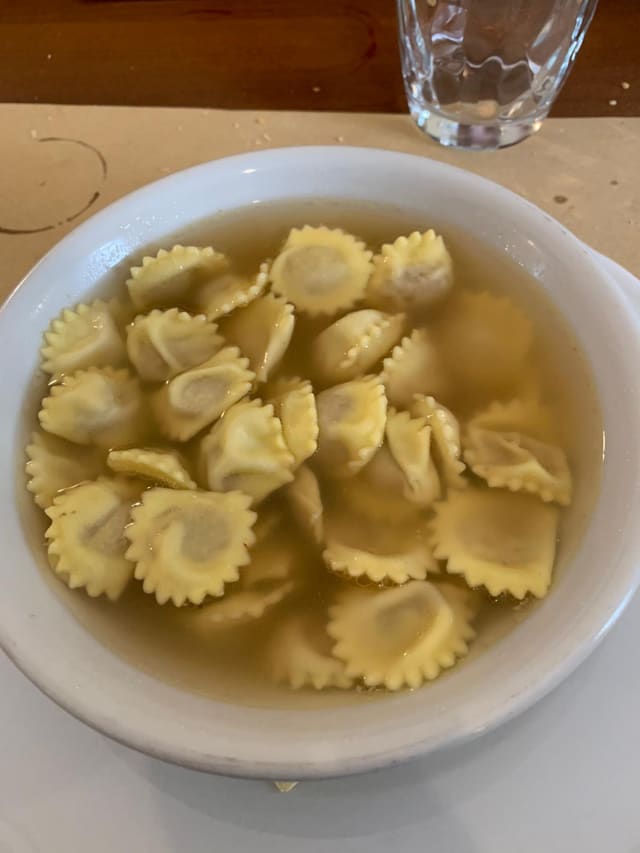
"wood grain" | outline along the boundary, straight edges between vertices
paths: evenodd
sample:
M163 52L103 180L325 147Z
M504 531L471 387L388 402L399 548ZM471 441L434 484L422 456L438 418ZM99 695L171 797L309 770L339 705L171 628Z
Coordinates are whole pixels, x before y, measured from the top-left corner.
M406 110L398 57L394 0L18 0L0 0L0 43L2 47L0 101L218 107L241 109L303 109L347 111L402 112ZM554 108L555 116L640 115L640 0L602 0L573 71Z

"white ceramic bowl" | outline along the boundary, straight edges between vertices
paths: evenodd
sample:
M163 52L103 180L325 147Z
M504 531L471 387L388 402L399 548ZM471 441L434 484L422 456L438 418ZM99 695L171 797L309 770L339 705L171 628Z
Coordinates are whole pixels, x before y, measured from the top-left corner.
M243 155L198 166L147 186L98 213L66 238L36 266L0 312L0 355L4 380L0 386L0 538L1 546L0 640L8 655L38 687L78 718L123 743L180 764L229 774L270 778L299 779L354 773L398 762L481 733L514 716L552 688L584 659L618 616L640 580L640 496L637 473L640 450L640 337L637 317L614 284L603 275L585 248L553 219L518 196L473 175L424 159L390 152L336 147L285 149ZM464 228L480 240L505 252L532 273L571 322L591 362L600 397L608 443L600 495L583 542L546 601L507 638L451 674L425 689L366 704L329 710L284 711L232 706L188 694L137 671L107 650L78 624L45 582L25 539L16 505L16 491L24 488L20 475L24 439L18 419L34 372L42 332L63 307L82 299L115 266L142 247L215 212L263 201L311 197L360 199L374 205L392 202Z

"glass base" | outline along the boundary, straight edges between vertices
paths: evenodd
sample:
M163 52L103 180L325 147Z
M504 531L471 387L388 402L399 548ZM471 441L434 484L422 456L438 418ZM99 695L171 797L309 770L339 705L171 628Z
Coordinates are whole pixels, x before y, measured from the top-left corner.
M527 138L538 131L542 124L543 118L516 120L492 123L464 123L458 120L444 117L424 108L416 108L411 106L411 115L419 128L442 145L467 150L495 150L511 146Z

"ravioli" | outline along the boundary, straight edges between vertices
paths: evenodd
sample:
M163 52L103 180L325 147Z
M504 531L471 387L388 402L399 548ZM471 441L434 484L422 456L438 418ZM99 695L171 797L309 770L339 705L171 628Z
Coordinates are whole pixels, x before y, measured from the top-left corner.
M274 414L273 405L263 405L259 399L235 404L201 441L200 450L200 462L203 478L211 490L221 491L238 489L251 496L256 504L281 486L293 479L294 458L286 446L280 421Z
M253 527L257 515L250 510L251 499L240 492L217 493L213 492L152 488L143 493L141 503L132 510L132 523L124 530L130 544L125 556L135 564L135 577L143 582L143 592L154 595L159 604L172 603L178 607L186 603L199 604L208 596L222 596L227 584L232 584L240 578L240 568L250 562L249 548L255 541Z
M126 369L117 370L109 367L92 368L64 376L59 384L51 386L49 395L43 399L39 415L40 424L45 431L78 444L92 444L106 448L115 448L134 443L144 435L143 400L139 384Z
M237 345L242 353L248 357L251 369L255 372L258 382L265 382L281 361L289 345L293 333L295 322L293 306L281 297L269 293L254 300L246 307L234 312L224 323L224 337L231 343Z
M126 557L125 529L130 519L132 505L139 497L140 487L134 483L112 478L101 478L96 481L82 483L56 496L52 504L45 511L51 522L45 534L48 541L48 554L53 571L72 589L83 588L91 598L104 595L114 602L121 596L133 576L134 566Z
M328 567L338 575L357 579L362 578L377 584L403 584L412 579L425 579L430 569L435 572L436 564L428 548L417 546L405 551L400 551L390 554L374 554L369 547L356 548L329 538L323 557Z
M399 237L391 244L383 244L380 254L373 257L374 268L367 290L367 298L374 305L397 310L408 310L419 311L430 307L445 296L451 288L453 279L453 267L451 258L442 238L431 229L423 233L416 231L405 237Z
M214 629L242 626L261 618L293 592L296 586L296 556L293 550L280 542L268 539L262 542L258 541L251 550L249 563L241 568L239 580L228 587L222 597L206 603L196 610L191 610L188 616L190 626L205 632Z
M312 367L315 375L325 385L337 384L363 375L376 365L382 358L397 342L402 334L405 318L402 314L390 315L370 308L348 313L322 331L313 342L311 348Z
M468 644L475 634L471 621L474 612L459 593L446 584L436 584L425 581L412 581L401 586L379 590L346 586L337 596L335 605L331 609L327 631L335 640L334 655L345 662L347 675L361 680L369 687L383 686L390 690L397 690L403 687L417 688L425 681L434 680L442 670L450 667L468 652Z
M419 512L427 508L443 494L440 479L431 454L431 428L424 417L413 418L406 412L397 412L390 407L387 414L384 442L357 476L344 481L341 487L342 499L349 511L355 510L380 521L415 520Z
M227 269L229 264L224 255L209 247L201 248L190 246L175 245L171 250L160 249L155 257L145 255L141 265L132 267L126 285L133 304L140 312L154 307L168 308L187 305L198 287L215 278Z
M127 352L129 359L142 379L153 382L163 382L190 368L201 364L210 358L222 347L223 339L217 332L217 326L202 315L194 316L174 308L166 311L154 310L145 315L139 315L127 329Z
M493 295L486 292L460 291L452 299L445 315L440 324L437 338L440 349L454 379L461 387L461 391L469 398L491 394L504 394L515 388L526 367L526 360L531 348L533 336L531 324L523 312L505 297Z
M424 418L431 429L431 438L434 443L442 476L448 486L454 488L463 488L467 485L462 475L465 465L461 458L462 453L459 422L451 411L430 396L416 395L411 411L415 416Z
M493 401L487 406L474 413L467 423L467 428L490 430L500 432L520 432L540 441L550 443L558 442L558 428L551 411L549 407L541 402L536 396L526 398L514 398L505 402L499 401Z
M346 689L353 685L353 679L347 675L344 663L332 655L330 639L326 632L326 628L316 614L309 612L298 613L294 611L276 627L267 650L267 669L276 683L285 684L295 689L310 687L320 690L330 688Z
M441 495L440 480L431 455L431 438L432 428L424 417L413 418L406 412L400 412L390 409L387 416L386 439L390 453L403 475L405 483L403 493L407 500L427 509Z
M409 409L415 394L420 394L438 397L450 391L450 383L440 354L427 329L415 329L410 335L404 337L398 345L394 347L390 355L383 360L383 368L381 376L389 403L399 409Z
M513 491L526 491L537 495L544 501L554 501L565 506L570 504L572 492L572 477L565 453L561 448L537 440L518 432L500 432L470 426L466 434L464 457L473 473L485 480L490 487L505 487Z
M137 477L157 484L179 489L196 489L197 485L190 475L183 461L176 451L139 448L130 448L125 450L119 450L110 451L107 457L107 466L117 473Z
M425 579L428 574L438 572L438 567L422 523L415 516L404 519L395 519L393 525L382 525L354 512L347 516L340 512L339 505L329 516L325 524L325 548L323 556L328 569L344 577L367 580L377 584L402 584L411 579Z
M378 377L368 376L335 386L320 392L317 397L319 430L317 462L336 476L349 476L358 472L373 456L382 443L385 429L387 403L382 384Z
M87 480L92 480L105 471L104 454L97 449L81 447L69 443L45 432L34 432L26 449L28 460L25 467L28 480L27 487L32 494L37 505L46 510L52 503L58 493Z
M268 283L269 277L269 264L265 262L260 265L258 273L253 277L245 277L229 272L224 272L199 288L194 297L193 302L196 308L203 313L212 321L226 316L237 309L248 305L263 293Z
M266 389L266 402L273 404L275 414L281 422L285 444L293 456L296 468L315 453L318 443L318 417L315 396L310 382L296 377L291 379L281 378Z
M407 501L404 495L405 481L387 446L383 444L371 461L361 472L352 477L339 480L340 494L337 504L345 514L353 513L382 524L394 524L399 521L415 520L419 508ZM387 482L386 486L380 485Z
M372 268L371 253L362 242L338 229L333 230L323 227L306 226L301 229L293 228L289 233L282 250L271 266L270 275L273 291L282 296L294 305L298 311L312 315L330 315L350 307L363 296Z
M495 597L507 592L519 600L530 594L542 599L550 587L555 556L558 521L558 509L527 495L474 487L463 491L451 491L445 501L435 505L435 517L431 524L431 539L436 557L447 561L447 573L463 576L471 588L483 586Z
M122 364L126 355L123 341L112 312L114 308L102 300L96 300L89 304L80 303L72 309L64 309L59 317L53 320L48 329L44 334L44 342L41 350L43 371L57 376L94 366L118 366Z
M321 545L324 539L323 505L319 483L315 474L311 468L302 464L297 470L293 481L287 485L285 490L287 501L296 522L307 537L317 545Z
M407 483L405 476L390 449L385 430L385 441L357 477L370 491L374 502L378 500L380 495L384 495L394 499L399 502L405 499L405 494Z
M222 415L228 408L241 399L250 391L256 375L249 369L248 360L242 356L236 347L225 347L204 363L173 378L151 396L151 404L160 429L168 438L183 442L187 441Z

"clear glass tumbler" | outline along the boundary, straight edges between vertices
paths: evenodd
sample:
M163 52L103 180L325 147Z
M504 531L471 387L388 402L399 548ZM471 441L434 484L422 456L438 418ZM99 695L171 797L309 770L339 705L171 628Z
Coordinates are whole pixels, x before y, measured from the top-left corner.
M494 149L517 143L539 129L568 74L595 11L597 0L398 0L400 44L404 82L411 114L419 127L442 144L468 149Z

